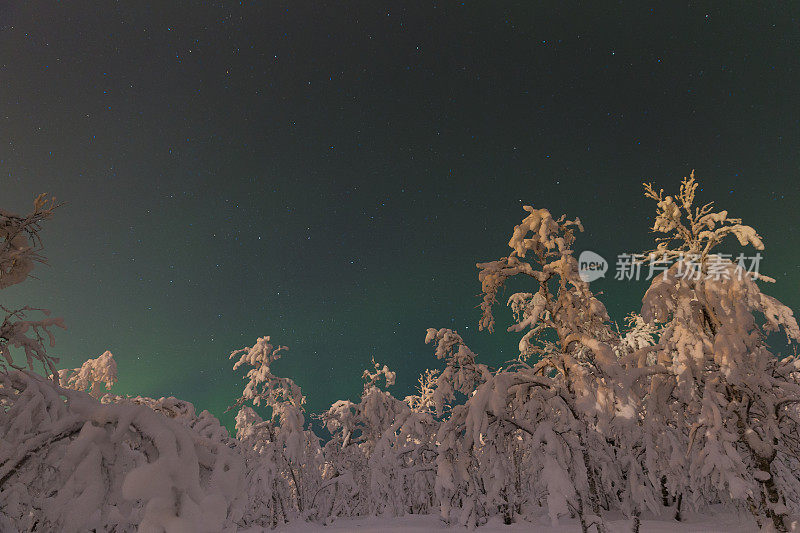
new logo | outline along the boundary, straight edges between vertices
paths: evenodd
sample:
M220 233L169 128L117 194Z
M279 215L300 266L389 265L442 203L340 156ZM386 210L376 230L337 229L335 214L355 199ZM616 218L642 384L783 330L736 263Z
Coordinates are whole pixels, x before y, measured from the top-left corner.
M608 269L608 263L603 257L596 253L591 251L584 251L580 253L578 261L579 271L579 275L582 280L586 282L591 282L605 276Z

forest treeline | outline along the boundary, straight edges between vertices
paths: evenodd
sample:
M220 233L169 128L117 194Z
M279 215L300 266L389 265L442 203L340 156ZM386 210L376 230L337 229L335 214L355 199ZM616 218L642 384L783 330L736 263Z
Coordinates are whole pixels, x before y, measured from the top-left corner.
M509 278L527 278L529 291L512 294L507 301L515 319L506 328L520 335L519 356L496 370L481 362L454 330L431 328L425 336L435 355L435 367L422 374L416 394L400 399L387 392L396 374L375 361L363 374L363 391L358 401L338 401L322 414L307 414L301 389L292 379L273 373L273 363L288 351L266 336L230 355L234 369L247 369L245 389L231 407L237 411L234 437L209 413L178 399L119 396L108 391L118 377L113 356L107 352L75 369L60 369L46 350L62 321L34 308L6 309L0 331L0 531L228 531L268 529L296 519L328 524L340 517L437 513L444 522L475 527L498 515L507 523L543 516L578 519L584 531L606 532L605 515L623 513L635 533L642 513L666 514L680 521L682 513L720 506L752 514L763 530L788 531L800 508L800 362L796 353L778 354L767 342L769 333L784 332L792 348L800 339L800 330L791 310L758 286L771 279L714 248L729 236L758 251L765 248L757 231L710 204L696 204L697 183L692 174L672 196L645 184L645 196L656 203L655 247L636 257L643 264L661 266L643 296L642 307L617 328L582 276L573 248L582 222L526 206L527 216L512 230L509 256L477 264L482 292L480 329L494 330L497 300ZM42 256L41 225L55 214L56 202L40 195L30 213L20 216L0 210L0 289L25 281ZM332 436L324 441L310 429L309 416L317 416Z

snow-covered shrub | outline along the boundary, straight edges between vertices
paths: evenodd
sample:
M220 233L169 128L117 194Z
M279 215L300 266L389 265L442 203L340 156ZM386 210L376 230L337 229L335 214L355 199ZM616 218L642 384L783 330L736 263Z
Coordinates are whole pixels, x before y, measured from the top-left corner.
M64 328L61 318L27 319L26 314L31 311L49 312L28 307L15 310L0 306L5 315L0 330L0 441L0 530L5 531L222 531L234 531L243 501L244 461L222 438L222 431L211 431L210 414L196 426L172 420L137 402L104 394L101 385L108 387L116 380L116 365L109 351L74 370L56 371L57 359L46 353L45 336L53 346L53 326ZM36 261L44 261L39 234L41 222L51 217L56 204L42 195L35 200L33 211L22 217L0 210L0 289L27 279ZM22 349L30 371L37 360L52 380L29 371L14 362L12 348ZM59 377L66 387L58 386Z
M72 532L92 530L141 531L234 531L245 503L245 464L241 457L216 433L204 436L199 430L132 402L102 403L85 393L62 388L41 376L25 371L12 371L0 376L0 529L12 531L38 530Z

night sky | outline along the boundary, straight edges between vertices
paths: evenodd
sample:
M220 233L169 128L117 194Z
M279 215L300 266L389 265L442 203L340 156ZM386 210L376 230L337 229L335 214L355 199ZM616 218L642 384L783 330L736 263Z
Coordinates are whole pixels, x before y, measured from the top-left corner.
M422 369L437 364L423 338L427 327L454 327L487 363L497 365L517 355L515 334L477 332L479 283L474 263L506 256L508 238L527 204L582 218L586 229L575 245L611 258L611 277L593 284L616 321L638 308L646 283L613 280L615 254L649 250L654 204L642 197L641 182L653 181L671 192L694 167L703 187L700 200L713 201L759 231L768 249L761 270L779 280L766 290L800 311L800 185L800 3L731 2L725 9L694 3L652 8L643 3L499 2L151 2L4 2L0 10L0 196L3 208L23 213L37 193L49 192L65 203L43 233L49 265L37 267L37 278L3 292L4 303L45 307L66 319L69 330L58 334L55 354L70 368L109 349L116 355L120 376L115 392L181 397L220 416L244 385L227 355L266 334L292 349L273 369L298 381L313 413L360 392L360 374L372 357L398 371L397 396L408 394Z

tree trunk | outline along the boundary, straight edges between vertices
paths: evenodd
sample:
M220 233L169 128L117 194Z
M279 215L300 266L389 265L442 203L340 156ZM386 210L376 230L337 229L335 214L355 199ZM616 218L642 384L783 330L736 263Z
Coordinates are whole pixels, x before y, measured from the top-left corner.
M761 511L772 524L778 533L787 533L788 529L785 522L786 513L779 513L775 511L775 506L779 505L785 509L785 501L778 488L771 473L770 468L771 461L769 459L758 457L756 465L758 469L763 473L761 477L767 479L758 481L761 488L761 496L760 503Z
M637 510L633 512L632 525L631 529L632 533L639 533L640 527L640 512Z
M503 521L505 525L511 525L514 521L514 514L513 507L508 497L508 491L504 489L501 492L501 497L504 502L500 506L500 512L503 517Z
M670 496L666 486L666 482L667 480L666 476L662 476L660 482L661 493L662 499L662 506L667 507L671 506L670 500Z
M586 465L587 471L587 476L589 488L589 497L592 514L596 517L594 523L597 533L607 533L607 529L602 518L596 482L594 475L594 471L591 465L588 454L584 445L583 454L584 464ZM581 437L581 443L583 446L583 440Z
M581 533L588 533L588 525L585 518L584 507L583 501L579 494L576 494L576 507L572 510L577 514L581 528Z

